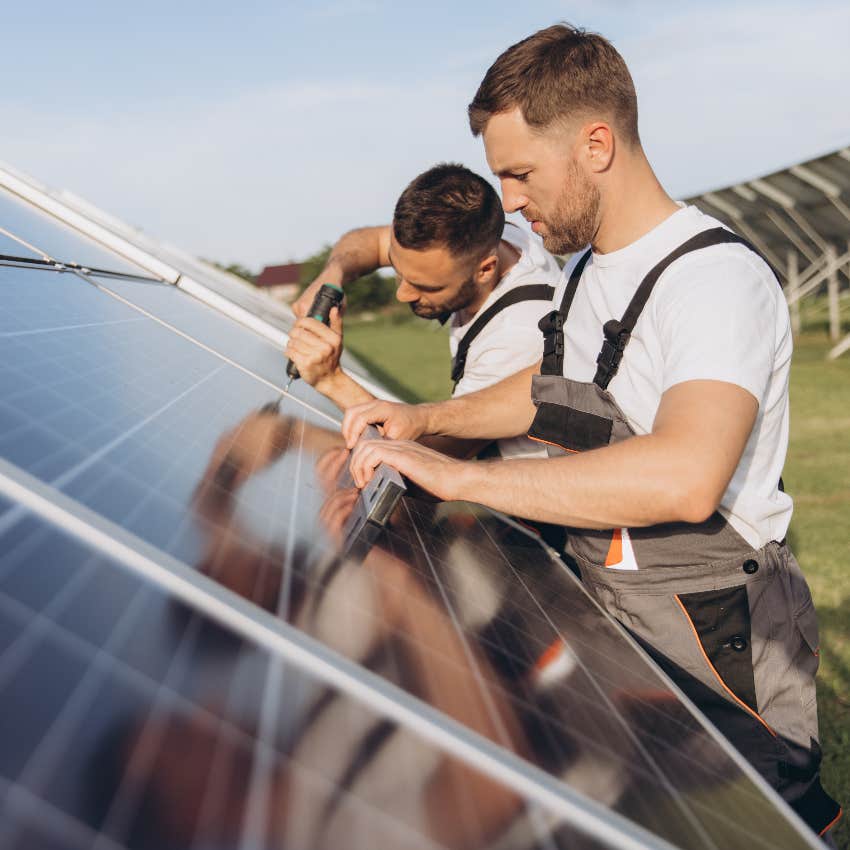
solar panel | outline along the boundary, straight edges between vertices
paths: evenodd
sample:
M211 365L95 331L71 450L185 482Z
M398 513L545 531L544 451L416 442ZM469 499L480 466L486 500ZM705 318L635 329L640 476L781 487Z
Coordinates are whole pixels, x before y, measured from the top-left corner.
M87 267L134 275L150 276L146 270L93 241L49 215L35 208L0 187L0 227L54 259ZM27 256L17 252L14 256Z
M171 246L158 242L142 232L128 226L68 193L52 193L18 173L12 175L0 168L0 180L12 180L12 186L40 197L58 211L64 211L77 222L82 215L100 233L108 234L133 252L139 251L150 260L151 267L161 269L160 277L165 278L164 262L170 268L166 278L195 297L234 318L256 329L265 327L267 338L282 348L280 333L287 334L296 319L290 309L242 280ZM0 228L4 219L11 226L23 218L24 226L15 229L19 238L22 231L43 234L44 242L56 246L56 255L69 264L68 256L84 255L92 258L91 273L94 279L134 274L148 279L157 275L133 264L129 266L111 250L98 245L46 212L28 204L11 190L6 191L0 186ZM4 238L8 240L8 257L47 258L48 254L0 232L0 255L4 254ZM343 351L342 362L347 371L370 385L371 376L349 351ZM67 253L60 249L69 238L74 239Z
M191 338L275 386L283 387L285 359L280 348L261 336L171 285L114 277L106 279L86 275L88 279L107 291L111 292ZM302 382L295 382L290 389L291 394L339 421L342 415L338 407L324 397L314 392Z
M473 847L502 834L522 847L605 847L559 823L559 819L324 682L218 624L45 523L28 517L6 541L0 561L0 681L4 705L0 764L0 844L5 847L126 848L209 847ZM34 559L43 566L36 575L31 568Z
M359 494L338 484L346 461L337 424L321 397L299 384L297 397L279 397L282 358L274 346L171 286L112 278L93 286L77 273L0 264L0 705L17 707L13 722L1 724L3 827L18 846L62 846L467 846L518 847L675 846L699 849L814 846L790 813L590 598L567 568L529 534L478 506L403 498L386 528L353 558L338 550L342 531ZM87 770L104 740L96 734L101 718L116 726L122 761L100 782ZM2 671L26 634L36 634L24 672L4 685ZM433 819L424 787L435 769L452 777L437 793L444 816ZM41 770L48 783L30 783L26 765L60 757L65 771ZM69 705L87 705L85 733L60 725ZM223 750L222 763L174 756L187 743L206 756ZM292 812L278 832L269 832L273 801ZM169 783L173 771L198 793L188 802ZM304 725L305 712L326 692L318 726ZM97 817L77 799L81 793L103 796ZM144 833L149 806L158 813L156 841ZM98 684L88 703L74 694L88 680ZM156 746L141 740L152 717ZM223 801L235 795L233 822Z
M66 192L52 192L21 173L0 168L0 222L24 218L25 224L17 228L18 235L24 231L42 234L45 242L55 246L54 256L70 263L69 256L81 254L91 258L93 246L97 250L96 261L80 263L95 270L106 269L127 274L140 273L140 268L133 264L128 266L110 251L62 223L59 219L82 225L109 245L111 239L146 268L158 270L157 274L141 270L142 276L152 276L176 282L195 294L215 300L220 297L259 318L268 325L285 332L291 327L294 320L291 310L236 277L171 246L155 240L140 230L130 227L86 202ZM17 193L49 208L56 216L24 203ZM70 233L75 239L68 251L60 250L61 243L69 238ZM4 210L3 197L7 200Z

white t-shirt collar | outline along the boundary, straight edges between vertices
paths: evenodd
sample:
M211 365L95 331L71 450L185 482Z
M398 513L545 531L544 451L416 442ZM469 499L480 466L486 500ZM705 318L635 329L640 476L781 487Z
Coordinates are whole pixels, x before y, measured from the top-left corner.
M699 211L696 207L683 205L680 201L679 209L643 236L623 248L603 254L593 252L592 257L593 264L600 268L609 268L630 263L641 257L652 256L656 254L666 255L666 247L676 240L675 233L682 230L682 242L690 234L695 217L699 215Z

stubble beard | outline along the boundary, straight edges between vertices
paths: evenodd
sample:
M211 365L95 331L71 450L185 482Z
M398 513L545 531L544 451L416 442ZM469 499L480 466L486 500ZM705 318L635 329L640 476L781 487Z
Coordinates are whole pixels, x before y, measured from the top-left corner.
M600 194L598 188L583 176L577 165L572 168L572 180L568 181L569 188L564 191L554 211L543 223L547 232L541 235L545 249L554 254L573 254L591 243L598 227L598 219L600 203Z
M452 313L465 308L474 301L478 293L476 285L471 276L460 287L451 299L438 307L434 306L423 306L414 301L408 305L414 314L424 319L437 319L443 323Z

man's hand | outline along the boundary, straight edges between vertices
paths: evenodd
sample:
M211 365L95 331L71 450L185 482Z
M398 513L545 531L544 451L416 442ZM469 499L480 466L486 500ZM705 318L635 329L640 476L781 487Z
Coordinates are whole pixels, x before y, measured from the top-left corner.
M342 286L342 275L334 266L328 265L291 305L293 311L298 319L302 319L307 316L314 300L319 290L324 283L329 283Z
M364 487L371 479L375 470L380 463L384 462L439 499L445 501L457 499L463 488L464 475L472 463L449 457L412 441L384 440L368 440L360 443L352 452L350 470L355 483L360 488Z
M290 332L285 354L295 363L302 379L323 393L323 384L327 384L342 373L339 364L343 343L343 334L342 319L339 308L335 307L330 311L329 326L309 317L299 319Z
M346 411L342 426L342 433L348 448L353 448L367 426L371 424L377 425L386 437L397 440L415 440L427 432L428 422L427 405L412 405L401 403L382 401L376 401L351 407Z

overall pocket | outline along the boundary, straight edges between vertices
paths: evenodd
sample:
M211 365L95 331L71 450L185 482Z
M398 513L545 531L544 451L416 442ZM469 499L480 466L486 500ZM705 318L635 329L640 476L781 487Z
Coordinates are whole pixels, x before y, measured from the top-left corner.
M747 585L736 587L675 595L684 614L690 622L694 635L705 662L716 677L719 683L738 704L757 715L758 709L752 656L750 611Z

